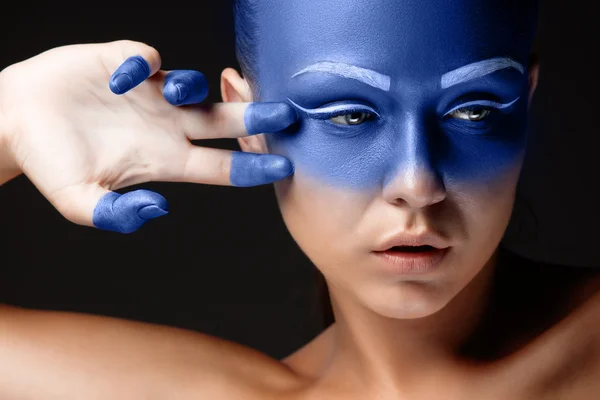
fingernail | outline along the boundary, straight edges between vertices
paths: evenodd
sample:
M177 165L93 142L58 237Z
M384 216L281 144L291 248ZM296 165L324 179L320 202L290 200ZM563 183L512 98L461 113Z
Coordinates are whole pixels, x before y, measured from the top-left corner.
M174 105L177 105L182 102L187 98L189 91L188 85L181 83L172 83L164 86L163 95L168 102Z
M176 87L178 92L178 96L177 98L179 102L183 101L187 96L189 92L189 88L186 86L188 85L180 84L179 83L174 86Z
M142 208L138 211L138 215L142 218L146 220L154 219L165 215L169 212L155 205L150 205Z
M268 184L278 181L287 177L294 173L294 167L291 161L281 155L269 154L258 154L239 152L233 152L230 176L230 181L233 186L246 187Z
M206 79L202 73L192 70L177 70L169 72L165 78L165 83L163 93L165 98L170 104L175 105L195 104L200 103L205 99L208 93L208 84Z
M109 85L111 91L116 94L122 94L138 85L150 76L150 66L142 56L132 56L125 60L112 75Z
M109 84L110 88L113 93L120 94L127 92L132 86L133 82L131 77L126 73L121 73L112 79Z
M287 128L295 122L298 117L295 110L288 103L264 103L257 102L249 104L245 112L244 119L247 132L251 135L262 133L272 133L281 131Z
M149 220L167 214L167 203L165 198L157 193L146 190L137 190L122 195L114 192L108 193L100 199L93 212L93 223L97 228L126 234L135 232Z

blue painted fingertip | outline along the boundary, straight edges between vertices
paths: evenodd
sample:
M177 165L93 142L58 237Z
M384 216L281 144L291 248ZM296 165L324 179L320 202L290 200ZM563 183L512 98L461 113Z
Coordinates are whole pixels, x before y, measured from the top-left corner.
M150 76L150 66L140 55L127 58L117 69L112 75L109 83L109 87L112 92L119 95L125 93L140 84Z
M181 105L202 103L208 94L208 81L202 73L192 70L177 70L168 73L165 79L165 83L163 89L163 97L171 104L177 106Z
M121 195L114 192L108 193L100 199L94 210L93 217L93 222L94 226L100 229L122 233L131 233L136 231L149 220L168 214L168 208L166 199L158 193L146 190L138 190Z
M294 173L294 167L291 161L284 156L272 154L260 154L240 152L233 152L230 176L230 181L233 186L244 187L248 187L269 184L287 177Z
M245 112L244 119L245 125L249 135L264 133L274 133L284 130L297 121L298 116L294 108L290 105L286 103L266 102L257 102L249 104Z

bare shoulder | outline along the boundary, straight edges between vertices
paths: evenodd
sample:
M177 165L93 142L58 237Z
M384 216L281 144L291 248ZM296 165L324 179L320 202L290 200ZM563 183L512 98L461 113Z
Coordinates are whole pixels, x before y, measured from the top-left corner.
M286 365L257 350L223 339L193 331L120 319L64 312L50 312L0 306L0 398L5 399L97 399L195 399L200 398L223 399L239 398L250 399L281 399L301 384L296 374Z
M562 275L567 283L563 289L556 287L556 295L559 300L555 303L549 302L547 307L556 307L560 312L554 323L525 346L504 361L504 372L514 387L520 386L534 399L562 399L585 400L594 398L600 391L600 269L575 270L571 267L555 267L552 273L558 278ZM573 278L573 274L580 275Z
M285 365L289 367L296 374L307 379L314 379L318 378L320 373L324 370L330 357L333 347L335 322L320 333L308 343L281 361Z

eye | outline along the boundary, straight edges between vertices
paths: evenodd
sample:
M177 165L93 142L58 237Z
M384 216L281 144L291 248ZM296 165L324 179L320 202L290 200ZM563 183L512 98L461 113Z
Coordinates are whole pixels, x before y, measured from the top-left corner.
M302 107L288 98L289 102L308 117L317 120L327 120L334 124L348 126L354 126L363 124L366 121L380 117L380 114L373 108L365 104L360 104L349 102L339 102L334 104L330 104L316 109L309 109Z
M353 112L333 117L329 119L332 122L341 125L359 125L373 117L373 115L369 113L365 112Z
M502 103L486 100L482 100L467 102L453 108L444 115L444 118L452 118L466 121L477 122L485 120L494 111L508 109L520 99L520 97L519 97L508 103Z
M447 115L447 117L476 122L481 121L488 117L492 111L489 107L471 107L469 108L460 108L453 111Z

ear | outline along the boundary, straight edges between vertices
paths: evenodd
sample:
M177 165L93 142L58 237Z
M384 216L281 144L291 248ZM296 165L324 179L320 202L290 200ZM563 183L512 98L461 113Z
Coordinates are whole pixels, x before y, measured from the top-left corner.
M534 94L538 84L539 74L539 58L536 54L532 54L530 58L529 71L529 90L528 103L530 106Z
M221 95L224 102L252 102L253 98L250 86L246 79L242 78L238 72L232 68L226 68L221 75L220 90L221 88ZM246 152L257 153L268 153L266 142L263 134L258 134L237 139L242 150Z

